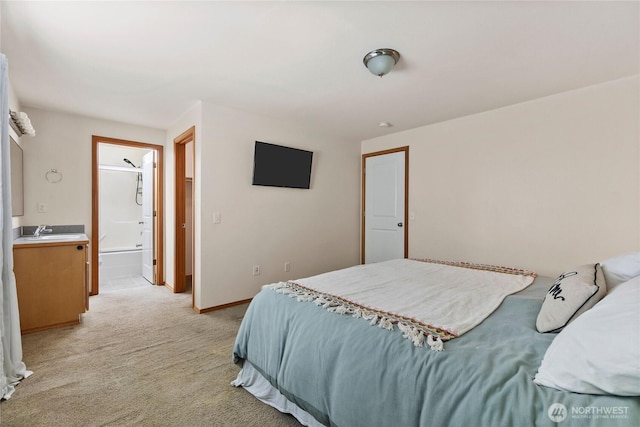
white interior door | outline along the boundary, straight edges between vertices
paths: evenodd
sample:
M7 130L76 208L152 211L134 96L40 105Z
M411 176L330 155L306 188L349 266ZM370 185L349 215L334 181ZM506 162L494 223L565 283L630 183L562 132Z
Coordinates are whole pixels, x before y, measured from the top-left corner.
M154 265L155 243L154 235L155 225L154 223L155 219L154 212L155 208L154 191L154 176L155 150L152 150L143 156L142 163L142 219L143 223L142 234L142 274L145 279L155 285L155 270Z
M365 206L364 219L365 223L364 250L364 263L370 263L378 262L405 257L405 151L365 157Z

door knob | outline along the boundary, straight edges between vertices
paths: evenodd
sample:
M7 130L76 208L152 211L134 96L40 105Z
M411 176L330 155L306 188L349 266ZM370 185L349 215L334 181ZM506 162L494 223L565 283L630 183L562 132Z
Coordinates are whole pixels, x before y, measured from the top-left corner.
M403 227L403 223L401 222L400 222L396 225L399 227Z

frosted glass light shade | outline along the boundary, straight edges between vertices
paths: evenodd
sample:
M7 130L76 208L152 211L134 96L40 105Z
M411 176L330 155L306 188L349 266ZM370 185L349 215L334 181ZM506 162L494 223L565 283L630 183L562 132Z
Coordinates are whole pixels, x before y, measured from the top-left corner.
M368 53L364 58L363 61L365 65L370 71L373 74L381 77L391 71L398 61L400 56L398 52L392 49L378 49Z

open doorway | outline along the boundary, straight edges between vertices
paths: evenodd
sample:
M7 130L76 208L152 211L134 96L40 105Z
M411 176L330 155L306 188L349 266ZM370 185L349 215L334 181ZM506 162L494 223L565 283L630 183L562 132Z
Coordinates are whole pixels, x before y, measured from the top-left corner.
M162 183L163 169L163 146L98 136L92 136L92 187L93 191L91 257L91 284L90 295L97 295L101 289L117 290L146 285L164 285L163 268L163 187Z
M195 287L193 271L194 260L193 255L194 233L193 208L194 174L195 127L191 127L174 139L175 177L175 215L176 221L175 228L176 232L175 239L175 265L174 292L192 291L192 306L195 300Z

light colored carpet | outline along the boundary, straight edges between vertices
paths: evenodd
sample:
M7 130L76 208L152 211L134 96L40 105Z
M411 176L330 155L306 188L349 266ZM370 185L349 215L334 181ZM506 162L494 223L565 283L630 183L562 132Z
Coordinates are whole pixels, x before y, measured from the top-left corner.
M79 426L299 426L296 420L260 402L243 389L230 386L239 369L231 361L232 348L246 305L199 315L191 310L191 294L173 294L164 287L150 286L102 294L90 298L90 312L83 314L81 325L50 330L23 336L24 361L34 374L19 385L11 399L0 403L0 425L4 427Z

